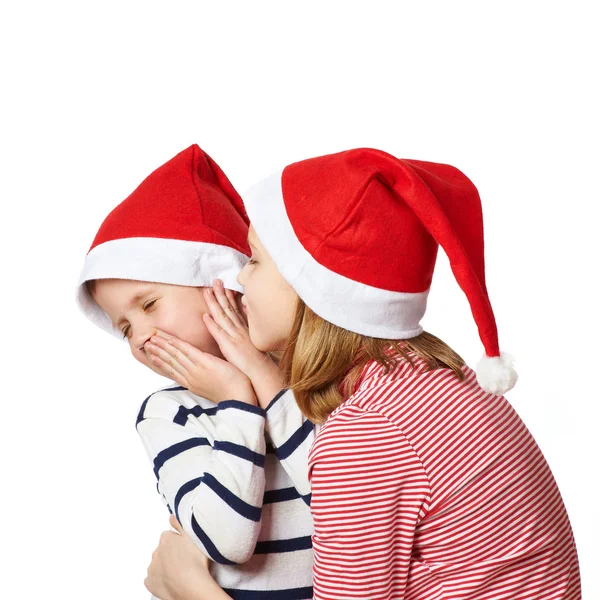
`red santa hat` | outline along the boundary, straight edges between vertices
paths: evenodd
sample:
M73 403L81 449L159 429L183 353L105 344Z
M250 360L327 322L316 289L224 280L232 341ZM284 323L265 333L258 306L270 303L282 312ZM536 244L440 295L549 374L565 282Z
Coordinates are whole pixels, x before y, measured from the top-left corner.
M455 277L468 299L485 351L484 357L477 367L479 384L485 389L499 395L513 387L517 379L510 356L500 352L496 325L485 282L482 209L477 189L463 173L449 165L396 158L382 151L363 148L310 159L292 164L253 187L243 196L246 209L259 238L276 263L283 276L308 306L322 318L338 326L363 335L386 339L408 339L422 333L421 319L424 315L439 244L447 254Z
M250 251L247 242L248 220L241 198L218 165L196 145L192 145L153 172L120 204L104 220L86 257L77 288L77 302L84 314L103 329L122 337L109 318L88 293L86 282L91 280L113 278L202 287L211 286L215 278L222 279L226 288L238 291L244 289L236 282L236 276L247 261Z

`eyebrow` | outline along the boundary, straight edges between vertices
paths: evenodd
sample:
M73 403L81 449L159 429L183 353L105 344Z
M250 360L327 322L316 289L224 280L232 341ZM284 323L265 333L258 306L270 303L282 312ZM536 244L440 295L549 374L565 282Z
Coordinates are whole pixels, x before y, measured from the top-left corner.
M133 308L141 300L152 292L153 288L149 287L136 293L131 299L128 303L128 308ZM114 322L118 328L122 322L126 320L124 316L120 316L117 321Z

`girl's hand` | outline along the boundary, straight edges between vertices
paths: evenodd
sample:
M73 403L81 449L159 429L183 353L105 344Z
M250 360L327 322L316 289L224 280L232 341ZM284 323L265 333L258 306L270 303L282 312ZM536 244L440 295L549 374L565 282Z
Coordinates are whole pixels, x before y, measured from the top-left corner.
M252 379L251 375L256 371L261 369L265 362L271 362L268 355L256 349L250 339L248 327L243 313L239 310L234 292L224 288L222 281L218 279L213 282L213 288L204 288L204 298L211 314L204 314L204 321L207 327L217 342L225 358Z
M213 289L208 288L204 290L204 297L211 314L204 314L204 321L209 331L217 342L223 355L229 363L235 366L249 378L255 391L260 406L265 408L284 386L282 374L269 355L258 350L251 342L247 324L237 304L234 292L224 289L223 282L217 279L213 284Z
M170 524L178 533L171 531L162 532L158 546L152 555L152 559L144 585L153 595L162 600L218 600L231 598L215 583L208 570L209 560L194 544L190 537L186 534L175 517L171 515Z
M175 337L162 332L158 332L143 346L157 372L169 378L198 395L217 403L226 400L237 400L255 405L257 404L256 396L249 378L231 363L201 351L192 345Z

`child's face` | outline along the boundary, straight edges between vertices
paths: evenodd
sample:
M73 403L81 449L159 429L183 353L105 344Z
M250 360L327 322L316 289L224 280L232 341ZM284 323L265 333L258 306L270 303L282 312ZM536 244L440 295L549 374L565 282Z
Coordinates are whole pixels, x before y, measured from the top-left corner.
M203 298L202 288L117 279L96 280L93 296L95 301L106 313L127 339L134 358L152 370L156 370L146 354L143 347L146 341L159 330L177 337L212 355L222 357L219 347L204 325L201 315L210 312Z
M242 302L248 321L250 340L260 351L277 351L285 349L290 332L298 297L294 290L284 279L278 270L275 264L259 240L254 229L250 227L248 241L252 251L252 257L237 277L239 283L245 287L245 291Z

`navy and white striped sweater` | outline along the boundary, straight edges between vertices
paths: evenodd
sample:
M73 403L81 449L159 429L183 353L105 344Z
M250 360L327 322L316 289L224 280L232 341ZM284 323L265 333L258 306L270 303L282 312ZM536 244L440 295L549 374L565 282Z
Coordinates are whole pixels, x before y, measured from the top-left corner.
M211 560L211 575L234 599L297 600L312 598L312 523L309 486L306 477L306 450L314 441L315 427L302 416L291 394L280 394L266 410L237 401L226 401L217 405L181 387L170 387L152 394L144 401L137 419L137 430L153 464L158 490L170 511L174 512L184 529ZM279 447L269 444L268 417L277 439L288 441Z

